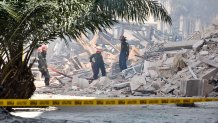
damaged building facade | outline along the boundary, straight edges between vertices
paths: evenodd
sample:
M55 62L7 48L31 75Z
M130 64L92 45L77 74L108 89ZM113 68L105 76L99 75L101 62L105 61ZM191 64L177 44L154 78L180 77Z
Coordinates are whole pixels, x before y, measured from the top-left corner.
M207 28L207 31L202 32L205 37L199 37L199 35L195 33L185 41L176 41L178 42L163 39L167 36L158 32L157 23L149 23L141 25L130 23L122 22L104 32L98 32L94 35L83 36L77 40L73 40L66 46L64 42L60 39L49 44L48 59L49 70L52 77L51 82L51 86L46 88L42 86L38 88L35 93L45 93L82 96L107 97L145 96L160 97L177 96L175 97L185 96L189 97L194 96L217 96L218 86L217 84L218 78L217 74L218 70L218 53L217 49L218 35L216 23ZM91 65L89 61L89 56L94 53L97 46L103 47L102 55L103 55L106 67L107 75L106 77L101 77L91 83L86 79L92 75ZM125 35L130 46L130 52L128 62L128 68L120 73L118 60L120 49L119 35ZM32 69L36 76L36 84L41 78L38 71L37 73L37 64Z

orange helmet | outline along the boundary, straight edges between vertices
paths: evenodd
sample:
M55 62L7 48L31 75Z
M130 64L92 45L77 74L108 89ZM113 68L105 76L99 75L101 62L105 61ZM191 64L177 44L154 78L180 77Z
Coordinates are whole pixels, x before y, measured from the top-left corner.
M37 50L37 52L42 52L42 47L39 47Z
M96 52L102 52L102 50L103 50L101 46L97 46L96 48Z
M44 44L42 45L41 46L41 47L43 51L47 51L48 50L48 46Z

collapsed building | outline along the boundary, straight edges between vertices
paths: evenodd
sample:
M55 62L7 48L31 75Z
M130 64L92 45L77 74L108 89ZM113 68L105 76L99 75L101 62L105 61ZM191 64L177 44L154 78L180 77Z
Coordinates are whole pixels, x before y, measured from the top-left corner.
M150 24L146 25L138 25L122 23L105 32L97 32L96 34L92 35L83 36L76 41L70 41L67 47L63 41L49 43L48 60L49 69L52 76L50 87L45 87L37 88L36 93L46 93L66 95L92 96L97 97L148 96L156 96L160 97L171 96L218 96L218 74L218 52L217 48L218 38L218 29L216 24L214 24L205 31L207 33L200 32L196 32L185 41L170 40L169 36L164 35L160 31L156 30L155 25ZM95 52L95 46L100 46L104 48L103 57L106 65L107 75L106 77L101 77L91 83L86 79L92 75L91 66L89 62L89 56ZM118 59L120 48L119 36L124 34L127 38L127 41L130 45L130 53L128 61L128 68L120 73ZM37 81L41 79L40 73L37 70L37 65L34 66L36 67L32 69L36 76Z

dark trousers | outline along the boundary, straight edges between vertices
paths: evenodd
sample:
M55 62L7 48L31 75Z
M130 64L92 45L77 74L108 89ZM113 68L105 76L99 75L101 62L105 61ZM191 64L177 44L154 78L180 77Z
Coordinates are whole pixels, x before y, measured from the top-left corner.
M48 71L49 70L41 70L40 72L42 73L42 77L43 75L45 79L44 81L46 86L50 85L49 84L50 79L50 75Z
M93 78L94 80L98 78L99 70L100 68L102 75L102 76L106 76L106 72L104 63L93 63L92 67L93 73Z
M121 71L125 69L127 69L127 62L126 64L127 60L126 53L125 52L121 52L119 56L119 66Z

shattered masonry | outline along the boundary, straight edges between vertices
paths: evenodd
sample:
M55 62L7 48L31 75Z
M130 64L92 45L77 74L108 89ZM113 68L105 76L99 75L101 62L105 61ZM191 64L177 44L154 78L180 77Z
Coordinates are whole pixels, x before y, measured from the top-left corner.
M145 32L135 31L134 32L130 31L128 25L123 31L131 48L128 64L128 69L121 72L119 71L118 58L120 44L118 36L122 34L119 33L112 35L113 31L121 32L119 26L112 30L108 30L108 33L104 32L97 32L94 36L90 35L89 37L82 36L82 38L76 42L70 43L68 48L63 42L54 42L49 45L48 58L50 68L50 72L52 76L51 86L47 87L39 86L35 93L40 93L82 96L107 97L145 96L156 96L160 97L177 96L218 96L218 74L217 76L218 68L218 29L213 26L208 28L205 34L197 33L193 34L190 38L185 41L173 42L169 41L163 43L161 35L154 35L152 41L147 41L147 37L140 34L143 33L147 33L151 30L146 30ZM89 80L85 79L93 75L92 74L91 67L88 58L94 52L97 45L101 45L104 49L103 56L105 61L107 73L108 71L107 77L101 77L89 84ZM37 63L32 70L36 77L36 83L41 80L40 74L37 70ZM133 36L137 37L142 40L135 40ZM140 26L135 28L136 30L140 30Z

